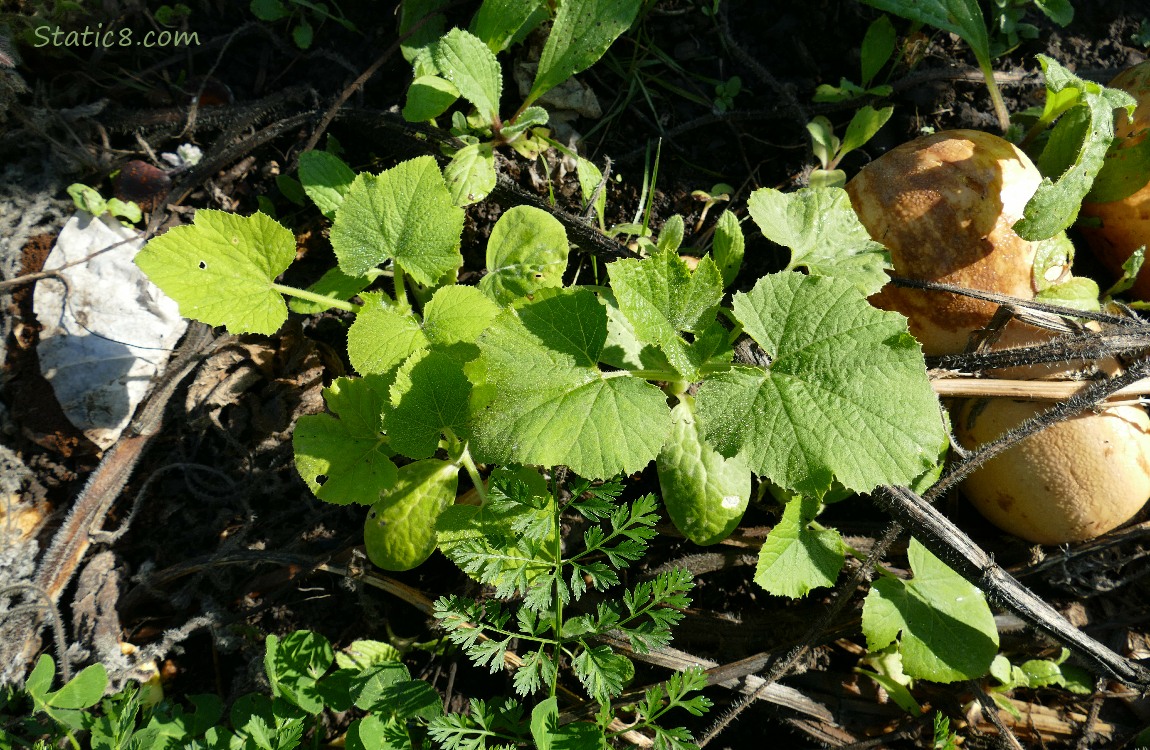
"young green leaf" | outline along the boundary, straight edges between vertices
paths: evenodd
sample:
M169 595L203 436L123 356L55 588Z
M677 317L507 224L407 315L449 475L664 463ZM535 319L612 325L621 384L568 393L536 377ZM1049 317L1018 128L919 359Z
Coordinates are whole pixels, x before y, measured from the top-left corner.
M701 439L693 410L694 399L685 395L672 410L672 429L656 461L663 502L675 526L692 542L702 545L714 544L729 536L741 519L749 501L751 486L751 472L740 457L725 458Z
M448 285L437 290L424 308L423 332L433 348L445 352L462 361L468 361L478 355L478 349L474 344L500 312L500 308L474 286Z
M584 207L594 198L594 210L599 219L600 227L603 228L604 218L606 207L606 187L600 188L603 178L601 170L592 162L581 156L577 156L577 171Z
M327 151L311 150L301 154L299 158L299 178L304 190L326 218L333 219L345 196L356 177L355 172L339 157Z
M788 194L771 188L761 188L752 193L748 201L748 209L752 218L768 239L793 251L787 270L803 267L813 274L847 279L866 295L876 292L889 281L884 269L890 267L889 253L883 246L872 239L852 208L847 192L840 188L805 188Z
M369 286L373 280L368 276L359 276L353 277L343 273L339 267L329 269L320 279L307 288L307 291L328 297L335 301L346 301L358 294ZM287 303L292 312L304 314L315 314L330 309L330 305L300 298L293 298Z
M383 293L363 293L364 306L348 330L348 353L352 366L361 374L385 374L391 372L409 356L416 351L430 345L418 320L411 312L398 310Z
M1083 199L1090 190L1096 176L1102 168L1114 137L1113 109L1133 107L1135 100L1130 94L1117 89L1108 89L1075 76L1051 58L1039 54L1049 90L1056 95L1068 89L1074 89L1079 93L1081 109L1073 109L1062 117L1055 126L1039 160L1039 166L1045 175L1057 174L1056 181L1046 176L1027 204L1023 218L1014 224L1014 231L1024 239L1039 240L1051 237L1074 223Z
M711 324L723 294L723 283L720 271L710 258L704 257L693 272L674 251L666 249L645 260L626 259L613 262L608 267L613 289L619 308L629 321L640 341L658 346L672 365L685 379L695 380L700 362L693 361L690 348L680 335L680 331L699 332Z
M84 709L96 705L104 695L108 685L108 678L106 670L103 664L97 663L87 667L73 677L58 690L46 693L44 700L47 706L58 709Z
M428 459L409 464L399 469L398 480L392 488L383 492L379 500L369 511L364 530L365 547L370 560L381 569L396 571L408 570L422 563L434 552L436 545L435 521L438 517L455 499L458 482L458 466L448 461Z
M677 252L683 242L685 231L684 221L682 216L678 214L673 214L665 223L659 235L657 246L660 251L666 251Z
M136 257L135 262L159 288L179 303L181 314L214 326L223 325L233 332L275 333L287 317L287 309L281 293L275 289L274 279L285 270L295 258L296 244L292 232L261 212L245 217L216 210L201 209L196 211L192 225L176 227L148 242Z
M586 648L572 660L572 667L587 693L594 699L600 702L605 702L622 693L624 687L635 675L634 665L627 657L616 653L607 645L600 644Z
M787 502L782 519L769 533L760 551L754 581L773 595L794 598L803 598L814 588L833 586L845 561L845 546L839 533L832 529L812 528L812 522L819 509L819 500L807 497L797 497Z
M324 701L318 689L318 681L330 667L334 659L334 653L329 641L321 635L308 631L294 631L281 639L274 635L267 635L264 663L266 673L271 686L273 695L283 697L306 712L314 715L322 712L325 706Z
M380 492L394 485L398 472L390 459L392 454L383 435L382 417L392 379L377 375L370 375L359 379L339 378L323 391L331 414L306 415L299 418L293 436L296 468L311 490L319 499L336 504L372 504L378 500Z
M1136 143L1123 143L1121 148L1111 148L1101 169L1095 179L1087 196L1088 200L1097 203L1103 203L1122 200L1140 190L1146 183L1147 176L1150 172L1150 138L1144 138Z
M767 368L738 367L704 381L696 400L704 438L725 456L743 454L753 471L802 494L820 496L829 490L833 476L850 490L868 491L879 484L906 484L934 465L945 434L937 400L930 386L921 349L907 331L905 317L873 308L856 288L845 280L786 272L763 277L749 294L735 294L733 314L772 360Z
M841 160L846 154L866 144L882 127L890 118L893 113L893 105L877 110L867 105L857 110L850 122L844 135L837 158Z
M449 81L437 75L424 75L415 79L408 90L402 115L407 122L421 122L433 119L443 114L460 96L458 89Z
M444 15L440 12L451 0L402 0L400 7L398 32L402 40L401 51L407 61L413 63L425 52L427 47L442 35L445 24Z
M362 173L357 176L338 211L331 233L331 241L342 271L351 276L361 275L386 260L392 259L417 281L427 286L435 286L439 280L463 264L459 249L464 217L464 211L455 205L433 156L421 156L400 164L377 175Z
M600 59L614 41L632 25L642 4L641 0L565 0L560 5L542 53L534 82L524 104L532 103L549 90L589 67Z
M485 0L474 17L470 26L471 32L485 43L493 53L498 53L506 49L529 21L534 19L539 11L543 9L543 0Z
M413 355L400 367L391 390L391 404L386 417L392 449L414 459L429 458L434 454L444 431L461 438L466 436L467 409L472 385L464 375L460 361L441 352L424 350Z
M727 210L722 213L716 223L712 249L713 258L722 275L724 288L728 287L732 284L741 268L744 256L745 241L738 219L731 211Z
M1094 312L1099 311L1099 288L1094 280L1084 277L1074 277L1065 282L1048 287L1037 294L1035 300L1070 308Z
M486 256L487 274L480 280L479 289L500 304L506 304L516 298L525 296L543 288L560 287L567 265L569 246L565 229L559 221L545 211L531 206L516 206L503 213L494 226L487 245Z
M502 71L493 51L478 37L462 29L454 28L441 38L432 51L435 64L444 78L454 84L461 96L471 102L485 121L493 123L499 119L499 102L502 91Z
M628 377L606 377L596 367L606 336L606 310L591 291L580 289L566 290L541 290L533 299L503 312L479 341L481 356L468 365L468 374L476 385L472 396L473 446L477 459L498 463L516 462L548 466L564 464L583 477L604 478L644 468L659 452L671 424L664 393L653 385Z
M907 582L887 575L875 581L864 602L862 624L869 650L877 651L898 640L906 675L943 683L977 678L986 674L998 650L999 640L993 616L981 592L935 557L913 537L907 552L914 578Z
M455 205L462 207L482 200L495 188L497 177L494 162L493 146L489 143L474 143L463 147L457 151L444 171L444 177Z
M897 35L889 17L884 14L869 25L860 47L861 83L863 87L867 87L894 53Z

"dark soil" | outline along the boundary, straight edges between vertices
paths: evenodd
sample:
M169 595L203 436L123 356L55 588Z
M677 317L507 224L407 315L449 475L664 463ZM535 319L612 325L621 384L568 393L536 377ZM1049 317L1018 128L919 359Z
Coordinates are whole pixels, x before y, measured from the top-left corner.
M139 647L162 645L165 691L174 696L214 691L227 698L258 686L265 634L311 628L341 646L360 638L432 644L441 637L430 617L409 601L364 584L354 573L368 567L360 549L364 511L316 501L295 471L290 435L297 417L324 410L320 388L350 371L343 348L346 320L331 314L294 318L274 337L243 336L218 353L171 399L164 430L120 494L104 528L131 521L130 530L109 546L119 583L108 618L119 639ZM391 3L349 3L346 11L360 33L324 23L310 51L296 49L285 25L254 22L246 3L188 0L200 45L182 49L15 47L23 62L0 76L0 163L15 166L15 184L59 200L70 182L83 182L111 195L113 171L190 141L203 147L210 168L178 176L153 229L189 221L191 208L211 207L251 214L266 196L299 238L299 259L286 282L306 285L334 263L325 222L285 200L274 178L291 172L317 120L294 116L322 111L382 54L386 59L328 129L356 169L376 171L427 150L426 141L392 112L403 103L411 68L389 49L397 39ZM858 76L860 39L877 11L852 1L727 2L714 20L699 10L710 2L663 0L582 79L598 94L604 116L574 121L585 151L599 166L612 159L608 222L633 221L645 172L658 174L651 221L656 229L675 212L686 218L688 247L704 244L722 205L700 222L703 206L690 193L724 181L737 189L729 205L743 215L747 196L757 187L798 188L814 164L804 126L816 114L826 115L841 132L860 102L813 104L815 86ZM750 509L739 534L727 544L704 550L678 539L669 525L637 575L680 560L699 572L694 606L676 635L676 647L723 664L766 652L781 655L797 644L834 595L821 590L798 602L771 597L752 583L755 546L779 517L770 496ZM832 709L833 724L762 701L746 710L715 746L748 747L773 737L781 747L928 747L930 722L912 721L853 669L865 644L858 630L859 594L785 683ZM1133 658L1149 657L1150 594L1144 584L1146 528L1090 555L1039 568L1037 563L1064 550L1038 550L997 532L954 496L945 509L977 541L1092 636ZM63 417L35 364L36 323L27 286L3 298L7 312L0 440L34 473L23 489L46 498L54 510L37 531L43 549L100 456ZM848 175L889 148L932 129L997 127L973 58L962 41L939 33L919 38L913 68L901 63L882 75L893 87L894 117L872 142L844 160ZM1019 111L1042 101L1036 54L1047 54L1100 83L1147 55L1132 39L1150 10L1143 0L1075 0L1076 18L1066 30L1031 12L1040 33L996 61L1010 110ZM1146 702L1118 683L1102 680L1091 697L1050 689L1013 692L1030 719L1011 724L1023 745L1038 747L1130 747L1150 719ZM408 654L412 673L430 680L457 710L470 698L511 693L510 677L473 668L462 655L435 656L417 648ZM966 722L971 685L920 685L918 700L948 714L969 747L998 747L997 731L985 721ZM824 518L861 550L869 547L887 521L865 498L833 506ZM475 588L452 564L438 555L412 572L390 576L430 599ZM514 197L471 206L464 237L465 279L483 266L482 248L493 222ZM143 32L155 23L138 2L110 2L101 10L59 18L64 30L102 23ZM750 234L740 290L785 264L786 251ZM1002 647L1014 663L1058 655L1058 646L1030 632L1006 630ZM501 167L527 193L546 197L549 185L542 166L508 153ZM39 270L47 240L29 235L7 250L23 261L7 277ZM553 168L550 186L561 210L579 214L577 182ZM714 108L715 83L739 76L743 88L726 112ZM8 26L19 34L36 3L5 2ZM659 490L651 469L629 482L629 494ZM450 22L465 26L477 2L449 5ZM666 678L661 668L641 666L636 685ZM734 700L731 690L711 688L719 713ZM87 642L77 652L96 659L107 644ZM74 585L60 602L66 621L71 615ZM890 564L905 568L905 544L895 549ZM506 80L505 107L518 98L511 79ZM289 123L270 138L252 138L279 123ZM204 87L193 117L187 102Z

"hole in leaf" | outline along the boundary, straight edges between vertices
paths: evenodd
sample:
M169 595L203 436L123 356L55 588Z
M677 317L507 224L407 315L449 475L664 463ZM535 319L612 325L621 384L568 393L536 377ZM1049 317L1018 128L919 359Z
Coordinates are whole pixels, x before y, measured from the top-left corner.
M199 269L204 270L208 267L207 266L206 262L201 260L198 264Z
M321 486L325 484L328 480L328 476L323 474L315 476L315 483Z

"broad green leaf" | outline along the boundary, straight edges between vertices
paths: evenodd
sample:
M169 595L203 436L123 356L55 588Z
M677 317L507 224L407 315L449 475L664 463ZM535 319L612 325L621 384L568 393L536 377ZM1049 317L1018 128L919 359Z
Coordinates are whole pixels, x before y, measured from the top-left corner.
M1038 293L1035 300L1080 310L1096 312L1099 310L1099 288L1094 280L1084 277L1074 277L1065 282L1051 286Z
M689 355L689 348L679 332L698 332L710 325L723 295L723 283L720 271L710 258L704 257L693 272L674 251L664 250L645 260L626 259L613 262L608 267L614 294L620 310L627 317L640 341L658 346L676 370L687 379L695 379L699 362L694 362Z
M450 0L404 0L400 3L399 24L399 36L406 37L401 44L401 51L407 62L415 64L422 55L430 55L427 49L442 35L445 27L445 17L440 11L450 4ZM422 21L422 25L416 26Z
M338 211L332 228L331 239L341 270L349 275L358 276L391 258L419 283L432 286L463 263L459 248L464 218L463 210L455 206L434 157L422 155L376 175L362 173L357 176Z
M542 53L534 82L526 100L531 104L543 94L598 61L616 39L632 25L642 4L641 0L564 0L560 5Z
M673 214L665 223L659 235L657 245L659 250L668 250L674 252L678 251L683 241L685 233L685 228L683 218L680 214Z
M945 436L938 403L930 386L921 349L907 331L905 317L871 307L860 292L845 280L786 272L763 277L749 294L735 294L733 305L735 317L772 360L767 368L737 366L704 382L696 398L703 436L724 455L744 454L752 471L800 494L820 496L830 489L832 477L850 490L867 492L880 484L907 484L935 464Z
M394 646L386 642L363 639L355 641L344 649L335 653L336 664L341 668L362 672L371 667L384 663L397 663L402 661L402 653Z
M522 28L543 6L543 0L485 0L471 22L470 31L485 43L493 53L498 53L506 49Z
M192 225L176 227L148 242L136 257L135 262L159 288L179 303L181 314L214 326L223 325L232 333L248 332L273 335L288 316L282 294L273 287L274 281L294 260L296 251L295 237L290 231L266 215L259 213L246 217L210 209L198 209Z
M724 211L720 216L715 228L712 250L713 258L722 275L724 288L729 287L736 278L741 268L744 256L745 240L737 217L731 211Z
M41 654L36 663L34 668L27 677L24 688L29 695L35 698L41 699L50 691L55 672L55 662L49 654Z
M332 414L307 415L299 418L293 436L296 468L311 490L319 499L338 504L373 504L379 499L379 493L395 483L397 475L383 432L382 416L388 396L390 379L374 374L359 379L337 378L323 393Z
M306 17L301 17L296 23L291 32L293 40L298 48L302 50L306 50L310 48L314 37L314 30L310 23Z
M451 82L439 76L426 75L415 78L408 90L402 116L409 122L420 122L433 119L443 114L459 97L459 91Z
M367 276L361 276L353 277L343 273L338 267L330 268L320 279L307 288L308 291L325 296L338 301L347 301L368 287L373 280ZM331 306L300 298L292 298L287 305L294 312L304 314L314 314L329 310Z
M346 734L345 747L349 750L376 750L395 746L388 743L386 734L387 726L383 720L374 714L370 714L352 722L348 727Z
M908 676L939 682L951 682L979 678L987 673L998 650L999 640L993 616L981 592L935 557L912 537L908 552L913 579L905 581L887 575L875 581L864 602L862 624L869 650L877 652L898 640L905 672Z
M348 331L348 353L352 366L361 374L382 374L390 372L414 352L429 345L420 323L412 313L398 310L383 293L363 293L364 306Z
M355 694L355 706L366 711L371 710L375 707L384 708L382 697L386 690L411 679L410 670L399 660L392 662L383 662L370 667L360 675L353 690Z
M463 207L484 199L495 187L497 179L494 163L493 146L489 143L474 143L466 146L457 151L444 171L444 177L455 205Z
M321 635L308 631L294 631L281 639L274 635L268 635L264 661L265 670L272 688L273 695L281 696L305 711L314 715L323 711L325 705L317 684L334 660L334 653L329 641Z
M392 449L414 459L430 458L435 452L445 430L462 440L466 435L467 411L471 385L464 374L459 361L441 352L424 350L411 356L399 369L391 389L391 405L386 418Z
M479 38L465 30L454 28L441 38L433 49L433 59L442 76L457 88L461 96L471 102L485 121L492 123L499 119L499 103L502 91L502 71L493 51Z
M701 439L693 411L693 399L685 395L682 401L673 408L671 431L656 461L662 499L675 526L691 541L700 545L714 544L728 537L737 526L748 505L751 488L751 472L740 457L724 458Z
M1130 196L1145 186L1150 170L1150 138L1144 138L1137 144L1110 150L1101 169L1093 183L1087 199L1092 202L1103 203L1121 200Z
M474 453L479 460L496 463L515 462L547 466L563 464L585 478L605 478L642 469L660 450L671 425L664 393L651 384L628 377L605 376L596 366L606 338L606 310L591 291L580 289L539 291L534 300L504 311L479 341L481 355L466 368L475 386L472 397L472 428Z
M365 525L364 538L366 551L370 560L380 568L393 571L408 570L417 566L427 559L436 548L435 522L440 513L455 500L458 482L458 466L448 461L427 459L406 465L399 470L398 480L392 488L383 492L378 501L370 510Z
M57 691L47 693L45 697L45 703L52 708L65 709L84 709L99 703L108 685L108 677L104 664L96 663L85 668Z
M542 701L536 705L531 714L530 730L537 750L552 750L553 746L552 741L558 726L559 715L557 698L552 697Z
M838 156L840 159L848 153L866 144L882 127L890 118L893 112L893 105L877 110L867 105L860 108L855 114L849 124L843 138Z
M803 267L813 274L847 279L866 295L876 292L889 281L884 269L890 267L889 254L882 245L873 240L854 212L846 191L840 188L805 188L788 194L771 188L761 188L752 193L748 201L749 214L768 239L793 251L787 270Z
M892 14L938 28L958 36L967 42L980 62L990 60L989 37L982 12L975 0L863 0L866 4Z
M311 150L299 155L299 178L304 190L325 217L332 219L356 177L355 172L339 157L327 151Z
M499 313L501 309L478 289L471 286L449 285L438 289L424 308L423 331L429 343L435 348L443 351L463 361L473 359L478 353L478 349L474 344Z
M797 497L787 502L782 519L769 533L760 551L754 581L772 595L799 598L805 597L813 588L833 586L845 561L845 546L839 533L832 529L812 528L812 523L819 510L819 500L807 497Z
M1045 239L1069 227L1076 219L1083 199L1090 190L1095 177L1103 167L1107 153L1114 138L1113 109L1130 107L1136 102L1128 93L1115 89L1107 89L1077 78L1051 58L1039 55L1049 91L1057 94L1069 88L1076 89L1080 95L1082 110L1073 110L1064 115L1055 126L1039 160L1039 166L1046 175L1056 173L1056 179L1046 176L1026 206L1023 218L1016 222L1013 229L1019 236L1031 241Z
M487 274L480 280L479 289L500 304L506 304L516 298L525 296L543 288L562 286L562 278L567 266L569 247L566 231L560 222L547 212L531 206L516 206L504 212L493 227L487 246L486 256Z

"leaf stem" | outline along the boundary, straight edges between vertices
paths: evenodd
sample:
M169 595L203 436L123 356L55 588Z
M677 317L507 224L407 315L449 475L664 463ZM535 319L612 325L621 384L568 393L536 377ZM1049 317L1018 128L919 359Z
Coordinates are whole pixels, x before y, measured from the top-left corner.
M994 78L994 72L989 60L978 59L978 64L986 82L991 99L993 108L1003 133L1006 133L1010 125L1010 116L1000 90Z
M301 289L272 282L271 289L286 295L325 305L350 312L357 313L361 310L363 306L346 301L330 297L306 290Z
M478 468L470 454L466 444L464 444L461 452L456 462L463 466L468 473L471 479L482 504L486 506L487 500L487 494L484 482L479 472Z
M411 306L405 285L405 275L401 266L393 264L393 278L396 307L402 312L411 312Z

